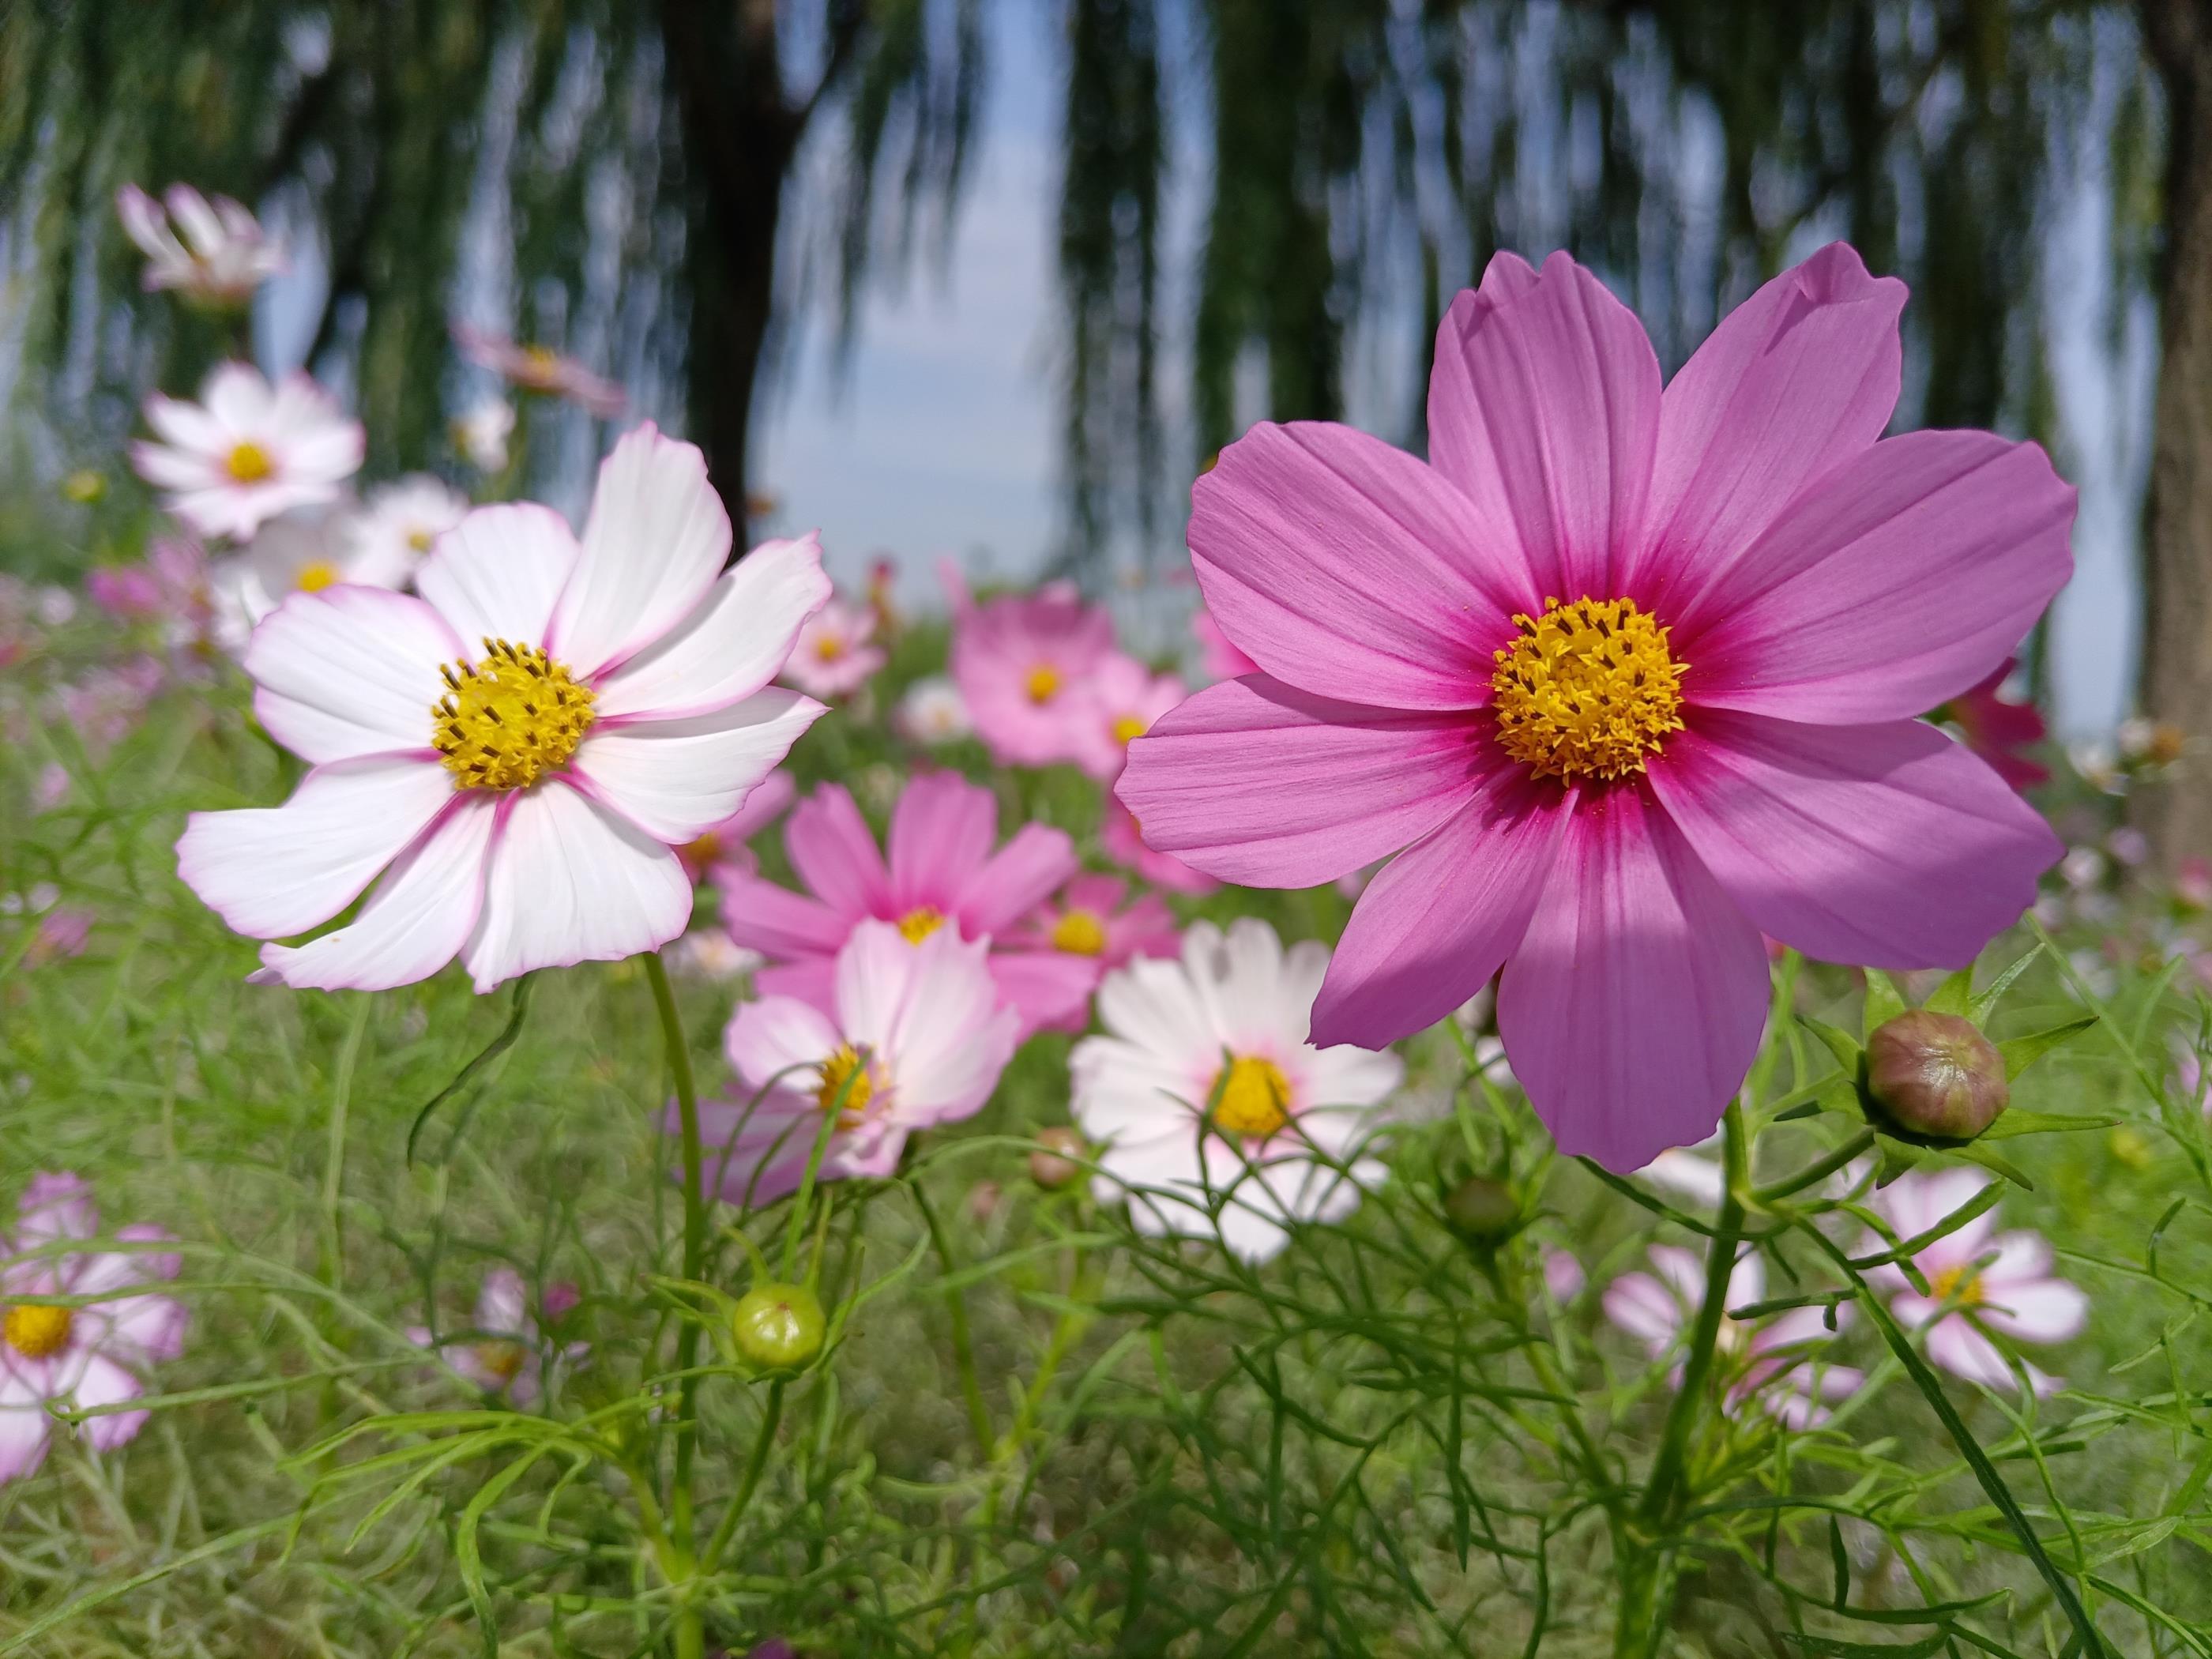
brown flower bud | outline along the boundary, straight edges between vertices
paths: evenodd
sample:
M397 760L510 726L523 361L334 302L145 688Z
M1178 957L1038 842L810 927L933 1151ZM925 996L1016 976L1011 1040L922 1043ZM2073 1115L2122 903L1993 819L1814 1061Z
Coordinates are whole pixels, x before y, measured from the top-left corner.
M1444 1199L1444 1210L1448 1221L1462 1237L1480 1243L1495 1243L1510 1234L1520 1220L1520 1206L1510 1189L1499 1181L1476 1174L1460 1182Z
M1079 1134L1073 1127L1055 1127L1039 1130L1035 1137L1042 1148L1029 1154L1029 1172L1035 1184L1046 1190L1057 1190L1073 1182L1082 1172L1079 1162L1086 1150Z
M2009 1091L2002 1055L1979 1030L1963 1018L1920 1009L1900 1013L1878 1027L1867 1042L1868 1087L1874 1098L1899 1126L1915 1133L1946 1139L1971 1139L1985 1131L2008 1103Z

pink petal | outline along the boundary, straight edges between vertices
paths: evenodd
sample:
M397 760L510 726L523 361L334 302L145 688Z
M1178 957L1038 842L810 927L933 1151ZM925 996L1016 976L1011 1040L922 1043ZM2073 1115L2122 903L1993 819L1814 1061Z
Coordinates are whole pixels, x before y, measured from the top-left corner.
M834 954L851 930L851 919L817 901L726 866L719 867L715 879L721 894L724 924L733 941L773 958Z
M1001 1006L1003 982L994 978L993 963L980 941L964 942L942 928L911 950L908 981L888 1045L896 1085L892 1107L899 1125L920 1127L965 1118L981 1109L988 1098L1023 1032L1016 1009Z
M1655 1356L1666 1351L1678 1336L1685 1319L1684 1309L1673 1292L1648 1273L1631 1272L1614 1279L1603 1292L1600 1302L1606 1317L1620 1330L1645 1342Z
M1024 1032L1049 1027L1058 1028L1072 1019L1079 1027L1087 1001L1100 976L1097 961L1054 951L1000 951L990 956L990 969L1003 1000L1020 1015Z
M72 1392L72 1404L80 1410L112 1405L139 1398L145 1386L129 1371L100 1354L88 1355ZM150 1419L150 1413L141 1410L88 1418L79 1431L94 1449L102 1452L115 1450L135 1437Z
M775 1085L799 1094L807 1091L818 1079L814 1068L835 1052L843 1038L822 1011L792 997L769 996L739 1006L726 1033L725 1049L732 1065L750 1091Z
M262 951L263 970L255 978L272 979L297 988L382 990L418 981L434 974L454 958L473 931L481 912L489 848L499 811L497 798L486 791L465 792L436 824L395 861L361 911L349 923L301 946L267 945Z
M967 885L989 859L997 832L998 808L994 794L951 771L918 775L907 785L893 811L888 837L891 902L902 910L932 902L941 904Z
M505 816L489 855L483 910L461 955L480 994L535 968L620 959L657 948L682 933L692 910L692 887L674 853L630 822L606 811L562 781L550 779L507 798Z
M848 793L838 785L825 785L793 809L784 832L786 851L800 881L820 900L843 916L856 920L889 907L889 878L873 836Z
M2088 1297L2079 1287L2063 1279L2049 1279L2038 1281L1984 1282L1983 1289L1987 1302L1978 1311L1990 1326L2017 1339L2039 1342L2057 1342L2069 1340L2083 1332L2088 1322Z
M1261 675L1201 690L1134 741L1116 795L1137 816L1146 843L1225 879L1261 886L1303 887L1330 881L1419 840L1473 799L1485 750L1477 725L1459 712L1407 713L1331 701Z
M803 623L830 597L830 583L822 570L819 543L812 533L797 539L770 541L755 548L714 582L703 602L672 631L609 675L598 690L601 716L641 715L660 718L709 712L750 697L769 684L781 666Z
M1701 599L1674 614L1678 655L1690 665L1683 687L1691 701L1828 725L1910 718L1972 686L2004 662L2070 574L2075 490L2059 480L2040 447L1971 431L1920 431L1883 441L1831 471L1803 492Z
M283 938L319 926L343 909L445 809L455 793L452 777L428 750L420 755L368 756L316 767L282 807L193 813L177 844L179 877L234 930L257 939Z
M445 690L439 665L464 654L462 642L438 611L419 599L374 588L339 585L317 592L292 594L258 625L244 653L243 665L258 684L255 712L278 742L314 765L368 754L430 749L434 731L432 708Z
M1554 253L1532 281L1519 260L1495 259L1480 290L1455 300L1440 331L1429 401L1431 455L1471 505L1489 550L1501 547L1500 531L1515 530L1534 576L1514 608L1534 611L1546 598L1610 597L1622 591L1613 553L1632 547L1642 528L1659 427L1662 391L1658 364L1639 321L1594 276L1564 253Z
M26 1250L64 1238L90 1238L99 1232L98 1214L88 1183L75 1173L52 1172L34 1175L18 1199L17 1249Z
M476 507L442 536L416 573L416 588L443 617L462 643L462 654L475 661L486 638L542 647L557 599L580 554L567 520L549 507L523 501Z
M1503 973L1498 1012L1509 1060L1563 1152L1589 1157L1622 1174L1647 1164L1662 1150L1704 1139L1749 1068L1764 1025L1768 994L1767 957L1758 932L1705 870L1676 828L1632 787L1614 787L1600 801L1582 803L1527 933Z
M834 956L824 955L807 957L761 969L755 975L756 987L762 994L796 998L829 1013L836 1006Z
M1553 786L1528 784L1517 769L1491 774L1472 801L1388 864L1361 893L1313 1008L1310 1041L1319 1047L1347 1042L1374 1049L1433 1024L1480 990L1519 944L1558 853L1573 808L1573 797Z
M1466 708L1487 698L1492 653L1510 632L1510 616L1530 605L1529 587L1481 556L1502 545L1498 523L1484 518L1438 473L1403 452L1345 426L1261 423L1223 451L1217 466L1196 481L1188 538L1207 605L1233 641L1276 678L1312 692L1403 708Z
M1697 714L1651 769L1651 788L1715 878L1760 930L1816 958L1887 969L1964 966L2035 900L2039 876L2063 854L2063 846L2043 819L1983 763L1936 729L1910 720L1869 726L1820 726L1716 711Z
M1003 935L1010 932L1073 876L1079 866L1073 842L1064 831L1039 823L1024 824L954 896L953 911L966 935Z
M1902 282L1870 276L1854 249L1837 242L1770 281L1726 317L1665 389L1639 572L1654 579L1657 604L1669 574L1679 573L1700 586L1753 540L1808 481L1878 440L1897 401L1902 366L1898 319L1907 295ZM1637 572L1620 586L1637 589Z
M39 1402L0 1397L0 1483L35 1474L44 1462L51 1439L52 1422Z
M780 687L769 687L722 708L691 716L592 728L577 750L571 764L592 792L665 843L686 843L731 816L746 797L781 763L796 740L827 710L812 699Z

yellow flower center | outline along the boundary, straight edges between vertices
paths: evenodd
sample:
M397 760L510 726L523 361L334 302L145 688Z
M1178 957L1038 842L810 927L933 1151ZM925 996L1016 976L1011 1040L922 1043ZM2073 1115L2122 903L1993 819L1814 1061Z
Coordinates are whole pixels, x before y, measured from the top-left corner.
M502 1382L510 1382L522 1370L527 1352L522 1344L513 1340L495 1340L477 1344L475 1356L485 1370Z
M1060 687L1062 676L1052 665L1041 663L1032 668L1025 678L1026 695L1033 704L1042 705L1050 701Z
M1971 1308L1978 1305L1984 1300L1979 1279L1970 1264L1945 1269L1931 1277L1929 1283L1932 1298L1939 1302L1954 1303L1961 1307Z
M1132 714L1124 714L1114 721L1111 730L1116 742L1125 746L1137 738L1145 734L1149 724L1140 717Z
M7 1345L28 1359L45 1359L61 1351L69 1340L73 1320L72 1310L54 1306L17 1305L9 1308L0 1331Z
M1255 1140L1264 1139L1279 1132L1289 1121L1290 1087L1281 1070L1272 1061L1251 1056L1233 1056L1229 1066L1216 1078L1212 1121L1223 1132Z
M434 544L434 538L431 531L427 528L418 526L409 532L406 539L410 549L416 553L428 553Z
M933 906L924 905L909 912L899 920L896 925L900 933L911 944L919 945L943 925L945 919L943 914Z
M542 345L533 345L524 349L522 367L516 378L519 383L537 387L549 386L556 380L559 366L558 357L553 350Z
M1680 682L1688 665L1676 662L1668 648L1668 629L1628 599L1598 601L1586 597L1569 605L1550 598L1541 617L1515 617L1520 636L1509 649L1498 650L1492 684L1498 740L1506 751L1540 777L1616 779L1645 771L1646 757L1660 750L1668 733L1682 729Z
M251 441L241 441L232 447L224 462L225 471L233 480L240 483L253 483L268 478L275 471L274 459L264 447Z
M833 635L824 635L816 640L815 653L819 660L825 662L833 662L841 658L844 652L843 641Z
M460 661L441 668L450 690L432 708L434 745L460 787L509 790L528 787L566 763L595 719L593 690L575 683L566 668L536 647L484 639L485 655L473 665Z
M319 592L337 583L342 576L337 566L329 561L317 560L303 565L294 578L296 591L311 593Z
M722 849L721 836L710 830L681 848L682 854L690 860L703 866L720 861Z
M816 1096L823 1111L841 1110L841 1121L855 1122L866 1109L874 1092L874 1084L865 1062L851 1044L842 1044L820 1064L821 1082Z
M1066 952L1086 956L1097 956L1103 952L1107 941L1106 930L1101 917L1088 909L1073 908L1063 914L1052 930L1051 941L1055 949Z

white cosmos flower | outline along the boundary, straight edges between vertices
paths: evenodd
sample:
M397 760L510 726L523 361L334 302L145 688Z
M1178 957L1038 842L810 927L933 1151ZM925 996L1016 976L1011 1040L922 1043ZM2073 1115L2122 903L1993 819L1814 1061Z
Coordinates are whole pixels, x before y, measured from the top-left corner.
M473 466L488 474L503 471L508 461L508 441L516 423L516 412L512 404L496 396L481 399L453 422L451 431L457 447Z
M345 580L375 586L404 588L440 536L460 522L471 507L469 499L433 475L416 472L368 490L362 506L345 519L344 532L348 547Z
M417 574L419 598L348 584L290 596L256 630L243 657L264 727L313 768L283 807L194 814L178 847L180 876L237 931L273 941L321 927L386 872L352 921L303 945L266 945L259 980L324 988L384 988L422 979L459 955L481 992L530 969L650 951L681 933L692 914L692 886L674 849L731 815L823 711L815 701L770 684L800 626L830 592L814 537L765 544L725 573L732 531L696 447L665 439L649 423L623 437L604 463L580 542L557 513L531 503L479 507L447 534Z
M356 563L349 526L359 505L347 496L325 506L297 509L263 524L243 550L210 563L209 582L213 613L211 632L219 645L234 657L242 653L253 629L285 599L295 592L315 592L343 583L398 588L412 571L400 571L396 580L380 580L378 571Z
M972 732L974 726L964 698L949 676L933 675L914 682L901 701L895 717L899 726L911 739L933 746L956 740Z
M283 249L269 237L252 214L237 201L218 195L211 203L190 185L173 184L166 193L167 208L134 184L123 186L117 197L118 214L130 239L149 257L142 283L147 290L175 289L193 298L221 304L239 304L248 299L264 280L288 269Z
M265 521L294 508L329 504L362 464L366 442L362 427L344 414L333 397L302 372L291 374L272 386L255 368L243 363L225 362L210 373L198 404L153 393L144 406L148 421L164 442L137 441L131 447L132 464L139 475L164 491L163 505L198 533L249 540Z
M1220 1242L1247 1261L1266 1261L1288 1243L1286 1222L1337 1221L1358 1206L1360 1185L1380 1181L1384 1166L1363 1154L1374 1123L1373 1109L1399 1085L1404 1068L1396 1055L1342 1046L1317 1050L1304 1039L1330 953L1316 942L1285 949L1270 926L1247 917L1223 932L1202 921L1185 932L1182 959L1139 958L1104 978L1097 1006L1107 1035L1085 1038L1072 1054L1073 1115L1086 1138L1101 1147L1096 1192L1103 1202L1127 1195L1133 1223L1141 1233L1215 1236L1206 1194L1228 1194L1218 1224ZM1350 1180L1324 1159L1349 1164Z

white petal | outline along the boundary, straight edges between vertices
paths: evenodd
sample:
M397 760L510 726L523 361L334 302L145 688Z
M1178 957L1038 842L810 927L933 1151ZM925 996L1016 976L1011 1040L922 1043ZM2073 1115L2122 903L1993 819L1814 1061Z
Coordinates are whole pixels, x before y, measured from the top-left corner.
M866 920L856 926L836 957L835 966L835 1004L840 1026L851 1042L887 1054L893 1047L902 1014L920 970L921 955L890 922Z
M552 509L532 502L477 507L441 537L416 574L416 590L443 616L473 659L484 637L541 646L546 636L556 602L579 556L578 544L565 520Z
M549 780L512 797L490 854L483 909L461 954L480 994L526 971L591 960L616 960L656 948L678 935L690 919L692 887L674 853L626 820L593 803L563 781Z
M673 631L622 665L598 688L599 712L605 716L635 714L665 716L704 712L751 696L778 675L804 623L829 599L832 586L821 568L818 541L811 533L799 539L771 541L755 548L715 582L706 600Z
M1020 1035L1021 1019L1018 1010L999 1006L999 989L989 968L988 940L963 943L948 927L938 929L910 953L915 960L911 981L888 1043L897 1095L894 1104L900 1121L918 1127L962 1118L981 1109L999 1079Z
M592 677L653 644L692 613L720 573L732 541L730 520L708 477L703 457L696 447L667 440L649 422L623 437L602 464L578 564L557 605L547 648L580 677Z
M0 1483L35 1474L43 1463L50 1442L52 1422L40 1404L0 1398Z
M268 380L251 365L228 361L216 367L202 383L201 402L218 421L233 432L243 433L264 428L268 425L276 394Z
M107 1358L96 1354L88 1355L73 1390L73 1404L82 1410L137 1399L144 1391L140 1380ZM151 1414L143 1410L90 1418L80 1428L83 1436L98 1451L111 1451L131 1441L143 1428Z
M255 711L277 741L313 763L400 750L430 752L434 730L433 707L445 691L439 665L461 655L461 643L435 611L418 599L379 589L341 585L312 593L293 593L256 629L243 656L244 666L258 684Z
M835 1052L843 1039L824 1013L796 998L770 995L738 1006L725 1035L725 1052L749 1092L774 1085L799 1098L815 1083L817 1073L793 1069L816 1066Z
M594 728L574 753L573 765L595 793L660 840L675 844L688 842L728 817L787 755L793 744L824 711L824 706L795 692L771 687L722 710L688 718Z
M482 908L487 856L498 812L498 798L489 791L464 791L443 817L398 858L353 922L299 947L268 945L261 952L264 975L296 988L382 990L415 982L434 974L453 958L473 931Z
M179 877L236 932L269 939L299 933L326 921L352 902L378 871L394 860L452 799L453 781L432 756L375 756L335 763L311 771L282 807L194 813L177 846Z

